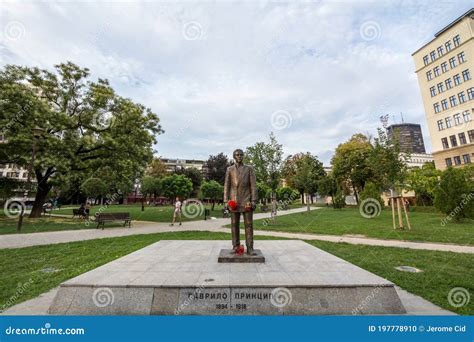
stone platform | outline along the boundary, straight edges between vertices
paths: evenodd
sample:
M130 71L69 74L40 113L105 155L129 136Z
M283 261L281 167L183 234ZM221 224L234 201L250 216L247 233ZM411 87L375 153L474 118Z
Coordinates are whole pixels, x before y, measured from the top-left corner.
M218 263L265 263L265 258L261 250L257 249L254 250L254 255L249 255L245 253L241 255L235 254L234 249L222 249L219 254L218 259Z
M72 315L291 315L404 314L405 310L392 283L326 252L301 241L292 240L276 241L256 241L256 245L266 257L265 263L217 263L217 257L221 249L229 247L230 241L207 241L163 240L62 283L49 310L50 314Z

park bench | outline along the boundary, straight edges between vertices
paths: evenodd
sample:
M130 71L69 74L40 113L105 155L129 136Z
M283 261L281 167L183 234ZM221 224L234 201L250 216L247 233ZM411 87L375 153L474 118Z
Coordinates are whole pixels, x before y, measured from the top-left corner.
M73 210L73 215L72 219L73 218L77 216L81 218L86 218L87 216L86 212L84 211L86 210L80 209L73 209L72 212Z
M131 220L130 213L100 213L96 215L97 227L98 229L100 225L102 225L102 229L104 229L105 222L120 221L124 221L124 228L128 223L129 229L131 226Z

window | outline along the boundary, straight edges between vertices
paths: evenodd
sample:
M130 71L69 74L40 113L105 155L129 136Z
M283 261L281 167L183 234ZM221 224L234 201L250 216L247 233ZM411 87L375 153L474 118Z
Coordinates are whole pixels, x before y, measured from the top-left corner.
M469 140L472 144L474 141L474 128L473 130L469 130L468 133Z
M436 77L440 75L440 70L439 66L437 66L433 69L434 75Z
M447 167L451 167L452 166L452 162L451 158L446 158L445 160Z
M443 62L441 65L441 69L443 73L447 72L448 70L447 62Z
M458 134L459 140L461 145L467 144L467 142L466 137L464 132Z
M458 113L453 116L455 125L457 126L461 124L462 122L461 117L459 113Z
M430 64L429 63L429 59L428 55L424 56L423 59L424 65Z
M444 110L448 109L448 104L446 99L443 99L441 102L442 109Z
M445 80L446 90L447 88L447 90L452 88L452 82L450 78L446 79L448 80Z
M433 105L435 113L439 113L440 111L439 103L438 102Z
M447 41L445 44L445 47L447 52L450 51L451 51L452 47L451 41Z
M460 83L461 85L461 79L459 74L457 74L453 76L453 78L455 86L459 85Z
M430 70L426 72L426 76L428 81L432 80L432 74L431 70Z
M449 99L451 107L453 107L457 105L457 99L455 95L451 96L450 95Z
M466 121L466 123L471 121L471 118L470 113L467 109L467 111L464 111L463 114L463 119L465 123Z
M468 98L469 100L473 100L474 98L474 87L470 88L467 90Z
M449 147L448 141L447 138L443 138L441 139L442 143L444 149L448 149Z
M438 56L442 56L444 54L444 50L443 46L439 46L437 49Z
M454 161L454 164L457 165L461 165L461 160L459 156L455 156L453 157Z
M471 162L471 160L469 154L466 154L462 156L463 158L464 164L470 164Z
M456 147L457 145L457 140L455 135L451 135L450 137L451 147Z
M461 52L457 55L459 64L461 64L465 62L465 56L464 52Z
M430 54L431 61L435 61L436 57L436 52L433 50Z
M439 120L437 121L438 129L439 131L444 130L444 122L443 120Z
M467 69L463 71L462 74L464 81L467 81L471 79L471 78L470 74L469 69Z
M453 38L453 42L455 47L459 46L461 41L460 42L460 38L459 34L457 35Z
M451 68L452 69L456 67L456 59L457 58L453 57L449 59L449 63Z
M431 98L432 96L433 98L436 94L436 90L434 86L430 87Z
M452 126L452 121L451 117L447 117L446 119L445 117L446 127L447 128L451 128Z
M465 96L464 92L462 92L458 93L458 95L459 103L461 104L465 102Z
M442 82L437 84L438 92L438 93L442 93L444 90L444 85Z

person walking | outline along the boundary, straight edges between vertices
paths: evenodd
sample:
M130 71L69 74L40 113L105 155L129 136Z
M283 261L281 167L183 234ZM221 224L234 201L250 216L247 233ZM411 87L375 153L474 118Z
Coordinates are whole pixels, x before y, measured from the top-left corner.
M178 196L176 199L174 207L173 220L170 226L174 226L175 222L176 224L176 219L179 219L179 226L183 225L182 224L181 213L181 208L182 204Z

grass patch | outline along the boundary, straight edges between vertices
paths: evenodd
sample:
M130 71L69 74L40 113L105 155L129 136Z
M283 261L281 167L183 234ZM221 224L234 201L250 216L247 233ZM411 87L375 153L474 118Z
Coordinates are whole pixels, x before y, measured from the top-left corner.
M50 245L29 247L16 249L0 249L0 310L15 304L35 297L57 286L66 280L70 279L160 240L226 240L231 241L231 235L226 233L192 232L173 232L100 239ZM267 239L264 237L254 237L258 239Z
M111 205L108 207L97 205L93 206L90 210L90 215L93 216L98 211L103 213L124 212L129 212L133 221L138 221L169 222L171 222L173 217L174 207L172 206L146 206L144 211L141 210L141 204L134 204L132 205ZM185 217L183 210L182 221L184 222L204 219L204 209L200 210L196 207L192 208L197 210L190 212L191 216L196 212L200 213L194 217ZM73 207L65 208L58 210L54 210L52 214L72 215L72 208L76 209L80 206L75 206ZM221 218L223 214L222 212L223 206L216 205L215 210L211 211L210 216ZM209 210L210 206L206 207Z
M0 250L0 310L15 304L35 297L57 286L62 282L151 244L161 240L230 240L231 234L188 231L190 232L172 232L92 240L52 245ZM317 241L307 242L391 281L408 291L418 295L446 309L461 314L472 315L474 311L474 301L470 301L467 305L459 308L452 307L447 300L448 293L454 287L462 287L474 294L474 282L473 255L467 254L433 251L425 251L396 248L355 245ZM398 271L393 268L400 265L414 266L424 271L421 273L407 273ZM266 237L255 237L259 240L276 238Z
M465 220L459 223L449 222L444 226L440 224L445 215L434 212L411 212L409 217L413 230L394 230L392 224L392 215L390 210L383 210L378 217L370 219L362 217L357 208L348 208L337 210L330 208L324 208L307 212L297 213L278 217L274 223L267 220L255 220L254 225L255 229L292 232L334 235L361 235L372 238L430 242L451 243L465 245L474 245L474 220Z
M448 292L455 287L462 287L469 291L471 298L474 294L474 270L473 266L474 258L473 254L466 254L434 251L414 250L400 248L357 245L352 245L344 243L335 243L320 241L307 241L307 242L393 282L411 293L416 294L441 307L459 314L468 315L474 314L474 303L472 299L464 306L457 308L450 305L448 301ZM415 267L424 271L420 273L411 273L398 271L393 268L402 265Z
M80 219L76 219L57 217L41 216L43 217L30 219L25 215L23 221L21 233L32 233L50 231L56 231L71 230L97 228L93 221L87 226L84 221ZM18 218L10 218L0 214L0 235L5 234L18 234L17 230ZM106 227L116 227L121 226L119 222L106 223Z

